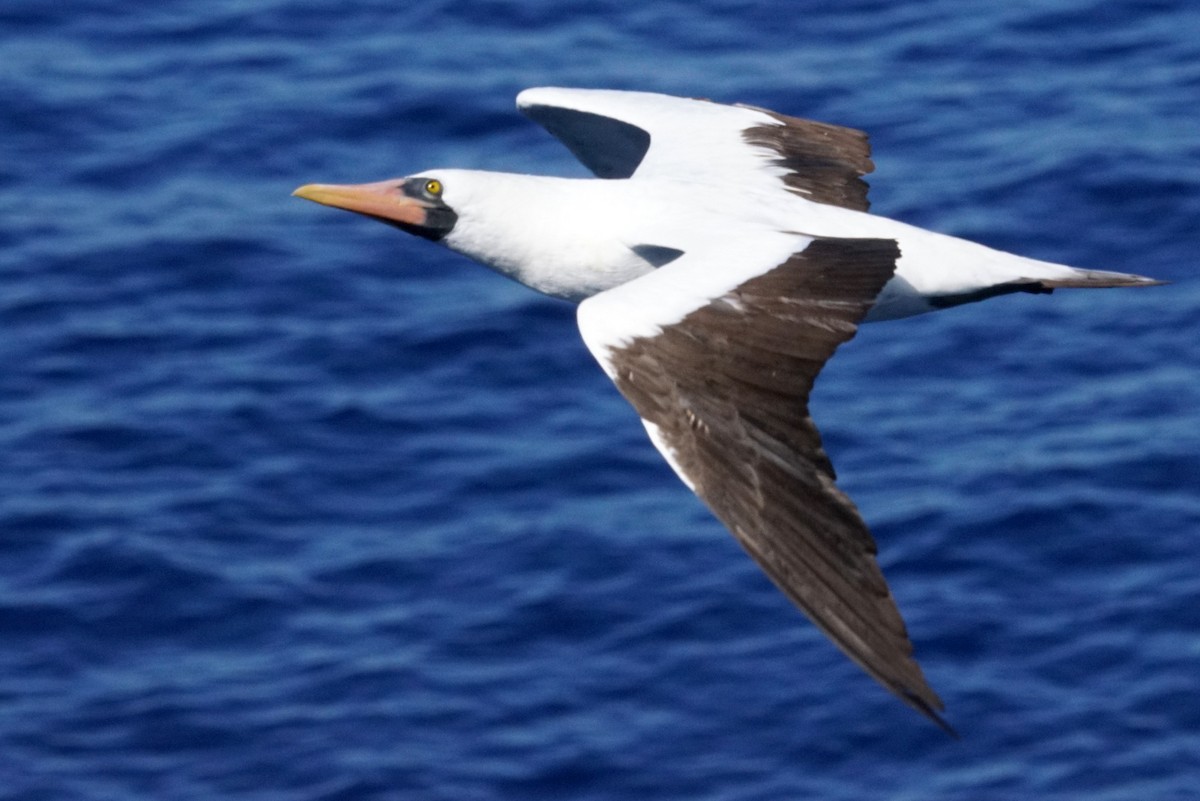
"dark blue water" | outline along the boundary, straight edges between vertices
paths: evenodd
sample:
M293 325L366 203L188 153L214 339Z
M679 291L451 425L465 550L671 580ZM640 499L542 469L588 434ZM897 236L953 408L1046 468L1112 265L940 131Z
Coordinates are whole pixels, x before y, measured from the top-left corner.
M1056 799L1195 798L1200 778L1200 9L1191 1L741 3L505 2L59 2L7 0L0 14L0 796L15 799ZM872 131L875 211L1041 258L1172 279L1170 288L1016 297L863 330L822 376L812 405L846 487L871 523L922 663L964 738L953 742L863 676L796 613L671 474L577 338L572 310L387 227L288 198L301 182L374 180L442 165L581 174L563 148L512 110L518 89L545 84L638 88L741 101Z

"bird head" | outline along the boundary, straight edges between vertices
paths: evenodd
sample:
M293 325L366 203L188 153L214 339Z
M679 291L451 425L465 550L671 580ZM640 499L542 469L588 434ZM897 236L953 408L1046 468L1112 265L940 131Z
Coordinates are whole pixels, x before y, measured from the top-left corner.
M352 185L309 184L296 189L292 195L328 206L349 210L397 227L409 233L434 241L442 240L455 226L458 216L443 198L445 186L439 178L427 174L371 183Z

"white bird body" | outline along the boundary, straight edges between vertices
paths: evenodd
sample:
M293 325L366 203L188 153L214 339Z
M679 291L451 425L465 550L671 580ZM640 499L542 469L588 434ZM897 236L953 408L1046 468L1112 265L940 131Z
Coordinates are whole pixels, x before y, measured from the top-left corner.
M901 250L894 277L881 294L866 321L894 319L936 310L928 299L967 294L1017 281L1083 279L1097 273L1015 255L876 215L811 201L792 193L766 192L757 187L730 190L699 180L678 180L667 177L636 177L623 181L554 177L446 169L425 171L440 178L445 186L443 200L458 211L460 222L442 241L444 245L544 294L576 302L654 271L655 266L633 250L645 244L687 252L712 253L733 239L746 249L774 239L785 254L799 250L798 244L814 237L893 239Z
M786 595L853 660L893 693L940 724L942 705L911 656L912 645L874 556L874 541L852 502L834 486L834 472L807 411L807 394L824 363L862 322L903 317L1013 292L1047 293L1061 287L1137 286L1158 283L1138 276L1080 269L1029 259L868 213L864 175L872 169L865 133L757 109L637 92L545 88L522 91L517 106L561 140L598 178L576 179L445 169L359 186L308 185L295 191L302 197L371 216L448 247L547 295L579 302L578 321L585 344L641 416L652 441L687 486L703 500Z

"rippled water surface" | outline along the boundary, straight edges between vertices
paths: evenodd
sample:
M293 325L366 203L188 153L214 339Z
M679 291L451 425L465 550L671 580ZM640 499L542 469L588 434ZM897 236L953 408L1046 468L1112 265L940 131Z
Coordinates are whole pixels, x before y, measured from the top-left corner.
M1200 9L1192 2L850 2L844 3L393 2L129 3L7 0L0 17L0 796L16 799L1103 799L1196 797L1200 773ZM1169 288L1004 298L923 318L866 327L822 375L812 405L845 486L871 523L923 666L964 738L953 742L864 677L797 614L660 461L635 418L578 341L571 309L386 227L288 198L301 182L374 180L443 165L582 175L566 150L512 108L521 87L549 84L637 88L745 102L870 130L878 169L872 179L875 212L1041 258L1169 278Z

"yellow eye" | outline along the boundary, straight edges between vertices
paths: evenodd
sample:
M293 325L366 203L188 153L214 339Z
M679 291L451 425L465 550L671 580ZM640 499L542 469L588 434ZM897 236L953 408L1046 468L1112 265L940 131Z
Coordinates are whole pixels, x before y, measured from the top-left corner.
M427 193L434 196L438 196L442 193L443 189L442 183L436 179L432 179L427 181L424 188Z

